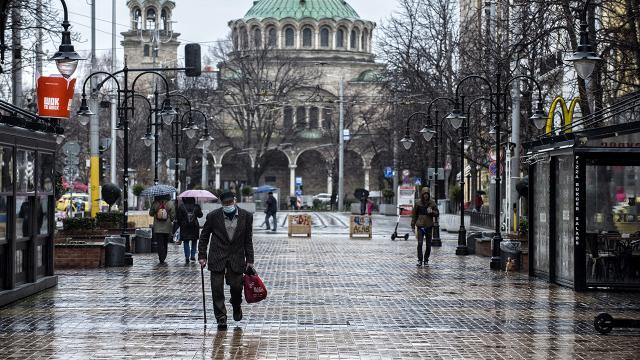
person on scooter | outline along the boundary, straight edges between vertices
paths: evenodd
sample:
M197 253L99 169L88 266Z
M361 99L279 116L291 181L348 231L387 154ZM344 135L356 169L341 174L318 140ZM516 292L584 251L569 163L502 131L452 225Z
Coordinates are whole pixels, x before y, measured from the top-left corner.
M411 225L412 230L415 234L416 226L418 229L416 236L418 242L417 249L418 262L416 266L421 267L428 264L431 249L432 231L434 222L434 218L439 216L439 212L436 204L430 197L430 193L428 187L422 188L420 198L413 207ZM422 251L423 241L426 241L426 246L423 257Z

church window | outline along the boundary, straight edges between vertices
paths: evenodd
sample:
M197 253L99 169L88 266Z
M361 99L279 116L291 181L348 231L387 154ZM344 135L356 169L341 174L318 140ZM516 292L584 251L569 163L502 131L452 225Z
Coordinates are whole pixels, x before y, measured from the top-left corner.
M134 12L134 19L135 29L138 30L142 29L142 14L140 8L135 8L133 14Z
M268 47L271 48L275 48L277 43L276 30L274 27L270 27L268 31Z
M320 43L321 47L325 47L323 48L329 47L329 29L325 27L320 30Z
M304 107L298 107L296 110L296 127L300 129L302 128L302 129L306 127L306 122L307 124L306 117L306 108Z
M168 25L168 18L166 9L162 9L161 14L160 30L168 30L169 26Z
M285 47L294 47L294 32L293 28L289 27L285 29Z
M254 28L253 33L254 47L257 48L261 48L262 46L262 34L260 28L256 28L258 27Z
M154 30L156 27L156 13L155 9L151 8L148 8L146 14L146 29L150 30Z
M357 49L357 46L358 34L356 30L352 30L351 32L350 41L350 48L353 49Z
M312 36L313 32L312 32L311 28L304 28L303 31L303 47L312 47Z
M283 118L283 129L288 130L292 128L293 126L293 108L289 106L284 107Z
M332 110L328 108L324 108L326 109L323 109L323 122L322 124L324 129L327 130L331 129L332 123Z
M311 109L310 107L309 118L309 128L312 129L317 129L319 126L319 109L316 107L312 107Z
M345 33L343 29L338 29L338 31L336 33L336 47L339 48L344 48L344 37Z
M148 45L144 45L143 52L144 56L146 57L150 56L150 46Z
M368 35L368 30L365 29L363 32L362 37L361 43L362 51L367 51Z
M248 38L248 34L246 28L241 28L240 31L240 37L241 43L240 45L242 49L247 49L249 45Z

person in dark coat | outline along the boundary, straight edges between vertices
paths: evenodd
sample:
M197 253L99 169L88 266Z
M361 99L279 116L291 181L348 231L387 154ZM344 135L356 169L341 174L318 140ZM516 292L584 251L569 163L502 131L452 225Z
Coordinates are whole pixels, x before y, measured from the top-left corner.
M182 198L183 202L179 207L177 211L177 220L180 231L180 239L183 243L185 258L185 265L189 264L190 260L195 261L195 256L198 248L196 247L200 232L200 227L198 218L202 218L203 214L200 206L195 203L195 198Z
M411 225L413 233L418 226L418 231L416 235L418 243L417 250L418 261L417 266L420 267L428 264L431 248L432 232L435 218L439 217L439 212L436 204L430 197L430 193L428 187L422 188L420 198L413 207ZM426 248L423 255L422 251L423 241L426 242Z
M273 196L273 192L269 192L268 197L266 201L266 208L265 212L266 214L265 221L267 230L270 230L270 218L273 217L273 227L272 231L276 233L277 223L277 215L276 217L277 209L277 199Z
M254 260L254 252L252 238L253 214L237 207L234 192L224 192L221 197L223 207L213 211L208 214L200 236L198 247L198 259L202 268L207 267L211 274L211 285L215 316L217 321L219 330L227 330L227 316L224 293L224 281L230 286L231 302L233 309L233 317L235 321L239 321L243 318L241 308L243 287L242 280L243 271L250 274L255 273L253 266Z

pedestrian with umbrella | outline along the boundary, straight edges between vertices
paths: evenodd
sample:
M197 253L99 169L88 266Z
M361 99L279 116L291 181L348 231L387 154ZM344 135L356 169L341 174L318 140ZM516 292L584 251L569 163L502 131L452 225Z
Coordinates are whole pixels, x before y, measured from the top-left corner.
M218 199L207 190L187 190L177 197L182 200L182 204L179 205L177 211L177 222L179 227L180 239L183 243L185 259L185 265L188 265L190 261L196 261L195 256L197 252L197 243L200 233L200 227L198 219L203 217L203 213L200 205L196 203L196 200L201 201L207 200L212 202Z
M354 197L360 201L360 215L365 215L366 211L367 211L367 207L369 192L368 190L361 188L359 188L354 191Z
M175 188L167 185L156 185L144 190L140 196L155 197L148 214L153 217L153 237L157 244L157 251L160 264L164 264L166 259L169 240L173 233L173 223L176 217L176 210L175 205L171 199L171 194L175 193Z

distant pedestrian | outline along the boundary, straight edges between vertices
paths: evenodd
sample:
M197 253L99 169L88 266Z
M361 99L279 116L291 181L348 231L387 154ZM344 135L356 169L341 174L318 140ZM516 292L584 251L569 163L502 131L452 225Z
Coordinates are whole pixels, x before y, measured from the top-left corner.
M293 196L289 198L290 202L290 209L293 210L298 210L297 205L297 198Z
M268 197L266 203L266 208L265 212L266 214L265 221L267 230L270 230L270 218L273 218L273 227L272 231L276 233L277 223L277 199L273 196L273 192L269 192Z
M189 264L190 260L195 261L195 257L197 250L197 243L200 233L200 227L198 218L202 218L203 214L200 205L196 204L195 198L186 197L182 199L183 203L178 207L177 216L177 222L179 227L180 239L183 243L185 259L185 265Z
M363 193L363 194L360 199L360 215L365 215L367 208L368 196Z
M223 208L212 211L208 214L200 236L198 247L198 259L202 268L208 265L208 269L211 273L211 286L213 298L214 312L218 325L219 330L227 330L227 314L225 305L224 288L225 281L230 286L231 302L233 309L233 317L235 321L240 321L243 317L241 308L243 287L242 278L243 272L256 273L253 267L254 253L252 238L253 214L237 207L234 192L224 192L221 196Z
M153 236L157 244L157 251L160 264L164 264L167 254L167 249L170 237L172 237L173 231L173 224L176 214L175 206L169 195L164 195L160 196L156 196L152 205L149 211L149 215L153 217Z
M414 206L412 213L411 227L413 232L415 233L415 228L418 227L418 231L416 235L418 243L417 248L418 261L417 266L427 265L428 263L431 250L432 230L434 222L434 217L438 217L439 213L437 206L434 201L430 198L429 188L425 187L421 191L421 196ZM426 241L426 248L423 257L422 249L423 241Z
M370 216L372 215L373 210L374 206L374 202L370 199L368 199L367 202L367 215Z
M475 202L475 210L478 212L480 212L484 203L482 197L479 193L476 193Z

